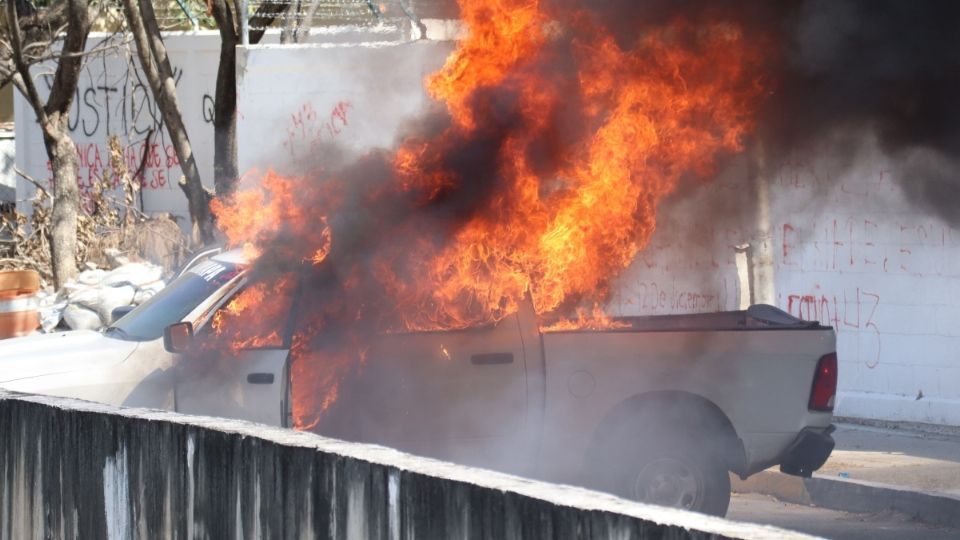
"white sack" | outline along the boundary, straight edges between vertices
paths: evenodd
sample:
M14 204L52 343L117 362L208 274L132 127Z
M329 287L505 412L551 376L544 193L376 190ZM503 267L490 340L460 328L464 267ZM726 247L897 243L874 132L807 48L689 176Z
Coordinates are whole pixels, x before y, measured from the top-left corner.
M111 271L101 280L100 284L104 286L111 286L124 283L128 283L136 287L140 287L156 281L160 279L162 274L162 268L158 266L147 263L141 263L130 263L119 267Z
M94 330L99 329L102 325L99 315L95 312L79 305L71 304L66 307L63 313L63 318L71 329L76 330Z
M112 312L115 308L129 306L133 302L135 290L132 286L119 286L117 287L105 287L99 290L97 305L95 309L99 315L103 325L109 325L112 321Z

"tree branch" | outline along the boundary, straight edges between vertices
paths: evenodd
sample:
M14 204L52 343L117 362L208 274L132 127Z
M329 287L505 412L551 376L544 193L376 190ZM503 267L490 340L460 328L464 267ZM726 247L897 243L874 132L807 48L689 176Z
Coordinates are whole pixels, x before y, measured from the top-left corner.
M12 81L13 76L17 73L15 66L11 66L0 64L0 87L4 86Z
M265 34L267 28L280 16L287 10L287 4L283 2L261 2L253 16L248 20L249 28L249 44L255 44L259 43Z
M142 154L140 162L132 178L134 181L143 174L145 170L149 156L150 144L150 140L155 131L154 128L150 128L146 136Z
M239 22L236 16L235 3L228 0L209 0L212 14L218 25L221 38L221 45L215 92L214 115L214 181L215 191L218 196L223 196L232 192L239 175L237 171L236 124L237 95L236 90L236 50L240 37Z
M194 239L206 243L213 241L214 237L208 202L204 195L204 189L183 119L176 91L176 86L172 70L151 3L147 0L122 0L128 23L136 43L142 69L147 78L156 103L163 117L167 132L170 136L185 179L185 184L181 186L187 195L190 214L197 234Z
M38 190L42 192L45 197L49 197L49 194L45 188L36 180L15 166L14 168L15 173L19 176L35 186Z
M125 37L122 41L107 45L98 46L89 50L78 52L62 53L52 53L42 56L32 57L28 63L31 65L46 62L50 60L68 58L84 58L89 56L93 56L101 54L111 50L126 49L130 43L131 38ZM41 46L39 43L35 46Z
M157 69L162 79L163 84L172 84L174 78L165 46L162 39L162 36L151 1L146 1L140 0L139 3L142 17L142 21L148 40L149 49L156 61Z
M29 67L24 60L22 49L22 36L16 8L16 2L7 0L6 5L6 14L13 60L21 79L17 87L27 91L23 93L31 103L38 116L38 120L42 123L46 123L46 113L41 99L29 71Z
M87 0L69 0L68 10L71 23L68 27L63 46L60 52L58 67L47 103L46 114L56 113L60 115L66 115L72 102L80 75L83 57L75 54L84 52L90 25L90 21Z

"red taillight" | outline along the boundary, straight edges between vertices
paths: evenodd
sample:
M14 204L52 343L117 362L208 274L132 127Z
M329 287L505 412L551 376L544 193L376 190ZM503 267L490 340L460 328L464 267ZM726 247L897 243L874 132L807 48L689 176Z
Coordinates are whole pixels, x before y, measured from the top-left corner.
M836 353L831 353L821 357L817 365L816 371L814 375L813 384L808 406L810 410L816 411L833 412L837 383L837 372L838 370Z

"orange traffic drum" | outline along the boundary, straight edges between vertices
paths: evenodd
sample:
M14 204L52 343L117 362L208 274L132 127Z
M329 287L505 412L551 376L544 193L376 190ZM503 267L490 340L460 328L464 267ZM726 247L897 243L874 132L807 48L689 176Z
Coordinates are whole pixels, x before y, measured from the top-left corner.
M0 339L21 336L28 334L40 327L40 321L37 309L38 305L36 294L39 289L40 283L39 273L32 270L17 270L13 271L0 271Z

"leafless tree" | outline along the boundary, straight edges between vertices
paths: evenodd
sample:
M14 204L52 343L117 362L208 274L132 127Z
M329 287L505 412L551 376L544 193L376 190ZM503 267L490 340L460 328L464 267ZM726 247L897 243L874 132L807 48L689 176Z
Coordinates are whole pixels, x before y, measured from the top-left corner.
M75 145L69 133L68 120L69 112L77 87L90 26L90 8L86 0L72 0L56 3L52 7L37 9L24 0L8 0L5 4L5 31L0 41L0 81L13 83L33 110L42 131L46 152L50 161L53 180L52 224L50 235L52 270L55 286L59 286L77 275L77 227L79 203L79 187L77 181L77 161ZM57 62L49 95L45 101L40 96L31 67L51 57Z
M183 119L182 112L177 95L174 75L151 0L122 0L128 26L137 48L140 63L161 114L184 175L180 185L188 201L188 207L193 227L193 243L209 244L215 240L213 223L209 205L212 195L203 185Z
M213 240L214 229L208 203L214 194L203 188L193 155L177 97L173 75L151 1L145 0L122 0L128 25L137 46L139 58L183 169L185 180L181 185L187 195L191 218L202 241L208 243ZM216 21L221 37L221 46L214 101L214 185L216 196L228 196L234 190L238 176L236 130L237 116L236 71L236 47L241 43L240 2L233 0L207 0L208 13ZM249 43L257 43L264 35L263 28L270 25L287 7L281 2L267 2L260 5L250 21L256 29L250 32Z
M241 43L240 12L240 3L235 0L207 0L208 10L216 21L221 38L221 48L216 82L214 112L214 181L216 196L220 197L229 196L234 190L239 174L237 159L237 142L236 137L237 117L236 66L236 47ZM258 43L264 35L264 29L289 8L281 2L263 2L250 19L249 43L254 44Z
M221 46L214 101L214 182L216 195L220 197L227 196L233 191L239 174L237 161L236 118L237 101L236 86L236 48L240 43L241 31L237 3L231 0L208 0L209 10L217 23L221 39Z

